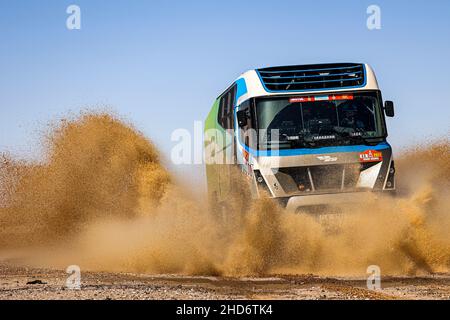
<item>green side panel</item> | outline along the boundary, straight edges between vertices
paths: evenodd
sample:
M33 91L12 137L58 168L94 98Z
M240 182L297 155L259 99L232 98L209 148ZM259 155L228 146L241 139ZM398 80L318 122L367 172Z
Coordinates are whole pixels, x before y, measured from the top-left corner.
M218 200L220 196L220 170L219 165L213 164L209 164L206 160L206 168L207 186L208 194L211 204L214 205ZM219 99L216 99L205 121L204 129L205 133L204 150L206 151L210 142L211 138L215 139L216 134L214 130L220 130L220 126L217 121L218 115L219 103ZM209 157L208 156L205 152L205 157ZM210 135L207 135L207 130ZM213 137L211 137L211 132Z
M210 198L214 201L226 201L232 191L231 172L233 165L229 158L233 156L233 143L234 135L229 133L218 123L219 99L217 99L213 105L205 121L205 139L204 143L205 159L208 159L212 149L214 150L214 157L217 162L213 164L206 164L206 172L208 193Z
M205 121L205 125L204 129L205 131L209 129L216 129L220 128L220 127L217 121L218 115L219 103L219 99L216 99Z

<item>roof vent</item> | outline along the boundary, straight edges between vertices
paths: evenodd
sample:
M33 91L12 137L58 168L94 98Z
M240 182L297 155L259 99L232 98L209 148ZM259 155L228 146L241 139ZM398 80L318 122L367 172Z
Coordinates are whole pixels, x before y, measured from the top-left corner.
M365 85L365 69L363 64L349 63L338 63L334 64L321 64L311 65L289 66L264 68L256 70L264 86L267 91L297 91L324 90L357 87L361 87Z

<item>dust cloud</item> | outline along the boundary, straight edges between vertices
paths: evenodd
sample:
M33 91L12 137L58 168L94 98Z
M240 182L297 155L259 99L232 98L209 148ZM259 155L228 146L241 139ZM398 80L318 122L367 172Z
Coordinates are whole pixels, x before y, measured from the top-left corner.
M396 156L398 194L395 198L367 193L365 201L357 206L340 207L340 215L324 215L319 218L312 214L287 212L269 199L247 202L244 188L236 187L234 201L230 202L225 219L208 205L206 200L200 201L189 193L193 186L179 183L163 166L157 149L146 137L120 118L106 113L86 113L56 123L44 139L45 159L38 163L24 161L3 153L0 158L0 258L19 259L22 263L57 268L77 264L84 270L170 274L239 276L262 276L272 274L365 275L368 265L379 265L384 275L411 275L450 272L449 157L449 140L440 141L399 152Z

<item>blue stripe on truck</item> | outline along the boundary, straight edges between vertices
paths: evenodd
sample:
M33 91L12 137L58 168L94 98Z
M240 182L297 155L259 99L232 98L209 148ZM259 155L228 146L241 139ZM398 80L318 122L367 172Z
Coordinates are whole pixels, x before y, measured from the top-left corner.
M308 148L296 149L267 150L255 150L244 145L245 150L254 156L258 157L263 156L294 156L298 155L321 154L331 153L350 152L363 152L367 150L381 150L391 148L391 146L387 142L383 142L375 146L360 145L342 146L336 146L317 148L312 149Z
M248 92L247 89L246 83L244 78L241 78L236 81L237 89L235 105L240 97L244 95Z

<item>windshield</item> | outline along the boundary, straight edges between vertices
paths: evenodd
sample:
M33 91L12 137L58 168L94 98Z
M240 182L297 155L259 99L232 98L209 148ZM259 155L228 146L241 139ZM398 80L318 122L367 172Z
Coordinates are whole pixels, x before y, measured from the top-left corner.
M381 109L381 98L379 92L360 92L340 94L278 97L274 98L262 98L256 99L256 105L257 125L259 129L259 140L258 144L260 149L275 148L310 147L317 147L331 145L343 145L362 144L377 140L384 139L385 133Z

